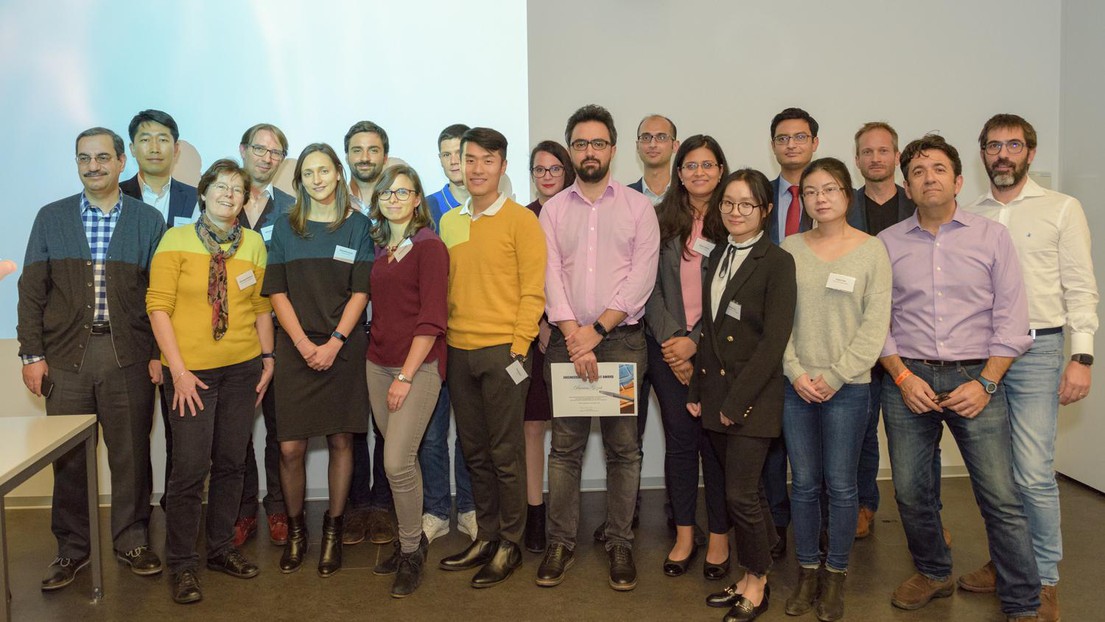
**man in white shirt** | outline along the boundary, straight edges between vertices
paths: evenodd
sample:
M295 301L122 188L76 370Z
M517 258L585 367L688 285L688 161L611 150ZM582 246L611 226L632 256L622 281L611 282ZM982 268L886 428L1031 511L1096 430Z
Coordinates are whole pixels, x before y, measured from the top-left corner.
M1084 398L1090 390L1094 334L1098 325L1096 310L1098 295L1093 269L1090 234L1083 208L1076 198L1043 188L1027 176L1036 152L1037 135L1032 125L1018 115L998 114L986 122L979 136L980 153L991 183L990 190L967 209L996 220L1010 229L1021 265L1028 296L1030 327L1034 342L1029 350L1015 361L1004 378L1011 425L1015 482L1023 499L1041 584L1039 620L1059 621L1058 564L1062 557L1059 493L1053 470L1054 445L1059 404L1071 404ZM992 562L958 580L961 588L976 592L994 592L996 579ZM1063 365L1064 332L1070 332L1072 358Z
M644 168L642 178L628 186L633 189L642 192L654 206L659 203L671 182L671 160L675 151L679 146L675 125L669 118L655 113L643 118L637 129L637 153Z

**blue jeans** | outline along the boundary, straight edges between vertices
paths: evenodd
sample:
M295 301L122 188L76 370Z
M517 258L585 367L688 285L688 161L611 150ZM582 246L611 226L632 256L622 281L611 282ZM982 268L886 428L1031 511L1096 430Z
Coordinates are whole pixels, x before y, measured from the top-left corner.
M997 592L1004 614L1011 616L1036 611L1039 605L1040 582L1029 536L1027 518L1014 482L1010 426L1003 381L981 413L971 419L961 417L951 410L915 414L907 408L892 378L884 378L883 406L896 498L909 549L918 572L933 580L944 581L952 574L952 555L942 536L942 524L936 497L931 465L943 426L947 424L964 459L974 493L985 524L991 558L997 570ZM933 366L912 360L905 360L906 366L937 393L953 390L961 384L975 381L984 366Z
M447 386L443 382L434 411L424 435L418 454L418 458L423 478L423 511L448 521L452 510L451 494L448 439L451 419L450 412L450 398ZM454 444L454 474L456 486L456 504L458 513L474 511L475 505L473 500L470 476L457 438Z
M1064 363L1063 333L1037 337L1029 350L1014 362L1003 380L1008 404L1012 434L1013 469L1014 479L1024 504L1040 578L1043 585L1055 585L1059 582L1058 564L1062 557L1059 492L1053 469L1054 447L1059 403L1057 394Z
M799 565L817 567L820 561L819 538L822 518L821 495L823 481L828 494L828 539L827 566L835 570L847 570L856 528L858 508L857 467L867 421L868 384L845 384L829 401L822 403L806 403L788 382L784 389L783 431L786 436L792 473L791 508L793 518L796 555Z

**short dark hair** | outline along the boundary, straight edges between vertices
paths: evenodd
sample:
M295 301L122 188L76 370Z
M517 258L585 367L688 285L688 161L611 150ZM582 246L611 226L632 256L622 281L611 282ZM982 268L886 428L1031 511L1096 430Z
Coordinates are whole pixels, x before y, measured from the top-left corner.
M647 114L639 123L637 129L637 136L640 136L641 127L645 121L654 118L659 118L665 120L671 128L671 137L673 140L677 139L677 130L673 121L667 116L653 113L655 114Z
M557 159L565 169L564 176L564 186L567 187L574 183L576 175L569 153L565 147L556 141L549 140L545 140L540 142L532 149L529 160L529 169L533 170L535 159L537 153L542 152L548 153Z
M955 176L960 176L962 172L962 164L959 154L955 147L946 142L944 138L938 134L930 133L909 143L902 152L900 158L900 167L904 176L908 177L908 168L911 161L921 155L923 151L934 150L941 151L951 160Z
M391 224L383 215L379 206L379 195L382 190L389 190L399 176L407 176L411 181L414 190L420 200L419 205L414 209L411 221L407 223L404 233L404 237L413 237L420 229L427 227L434 228L434 222L429 210L421 181L416 171L408 165L399 165L385 168L376 183L369 203L370 207L369 217L373 224L370 229L370 235L376 245L386 246L390 240L391 230Z
M463 137L464 133L471 129L468 125L458 123L447 126L439 134L437 141L438 149L445 140L456 139L460 139Z
M480 127L475 127L466 131L461 138L461 148L463 153L465 145L469 142L474 143L486 150L492 152L499 152L504 161L507 157L507 139L503 134L496 130L490 128Z
M899 138L895 129L886 122L878 121L875 121L866 123L858 129L854 136L857 155L859 151L859 141L863 135L873 130L880 129L887 131L891 136L894 150L898 151L898 144Z
M745 182L749 187L754 199L759 205L763 213L761 221L761 230L766 229L774 199L770 181L762 172L751 168L744 168L735 171L723 178L714 194L704 219L704 234L708 231L716 236L715 241L724 240L726 230L721 216L720 205L725 191L731 183L739 181Z
M224 174L236 174L243 180L244 188L244 196L249 197L251 189L251 179L248 173L239 165L234 160L224 158L216 161L204 172L199 181L197 187L199 209L203 212L206 208L205 201L205 194L210 185L216 181L219 175Z
M246 130L241 139L240 145L248 147L252 142L256 133L263 130L267 130L273 133L282 147L286 158L288 150L288 142L286 136L277 126L267 123L259 123Z
M569 118L566 125L565 134L565 143L571 144L571 135L576 125L585 122L593 121L602 123L607 127L610 137L610 144L616 146L617 142L617 131L612 116L608 110L601 106L594 104L588 104L575 111Z
M75 143L75 153L79 152L79 141L84 138L88 137L104 135L111 136L115 152L117 158L124 154L124 144L122 138L112 130L104 127L94 127L85 130L78 134Z
M364 120L358 122L351 126L345 135L344 140L344 151L349 152L349 144L353 136L359 133L373 133L379 136L383 144L384 156L388 155L390 147L388 135L384 129L371 121Z
M1026 146L1031 150L1037 148L1037 134L1034 128L1029 122L1019 115L1007 113L1003 113L992 116L984 125L979 136L979 143L980 149L985 149L985 146L988 141L988 134L995 129L1021 129L1024 135Z
M803 171L798 184L801 191L808 176L816 171L822 171L828 174L840 185L850 209L855 192L852 185L852 181L847 166L837 158L825 157L812 161Z
M803 120L807 122L811 133L814 138L818 137L819 126L816 120L807 112L801 108L793 107L789 107L775 115L771 123L770 129L771 137L774 138L776 129L779 124L786 120Z
M166 112L154 109L148 109L140 112L135 115L130 122L128 129L130 139L133 143L137 134L139 126L147 122L154 122L163 125L169 129L174 142L179 141L179 131L178 126L173 117Z

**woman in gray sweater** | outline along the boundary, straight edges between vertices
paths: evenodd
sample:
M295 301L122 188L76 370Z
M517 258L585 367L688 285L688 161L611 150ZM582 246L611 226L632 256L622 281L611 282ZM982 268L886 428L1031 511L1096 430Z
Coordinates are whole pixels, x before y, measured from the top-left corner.
M795 258L798 292L794 326L784 357L784 372L789 382L785 387L783 425L792 471L792 512L800 576L795 591L786 604L786 613L797 616L812 610L817 599L817 617L824 622L843 618L842 588L854 536L858 508L857 467L868 416L867 398L871 367L881 352L890 322L891 268L885 248L878 239L854 228L845 219L854 194L846 165L832 157L813 161L804 172L799 183L805 210L817 225L810 231L786 238L781 245ZM822 521L821 494L823 483L828 497L828 548L824 571L820 571L819 535Z

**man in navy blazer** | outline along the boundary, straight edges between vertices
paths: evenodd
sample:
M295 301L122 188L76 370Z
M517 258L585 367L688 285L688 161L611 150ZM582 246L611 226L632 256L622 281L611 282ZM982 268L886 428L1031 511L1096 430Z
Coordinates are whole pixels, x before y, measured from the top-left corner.
M179 131L176 121L168 114L160 110L150 109L138 112L129 123L130 151L138 164L139 172L133 177L120 183L120 190L125 194L155 207L162 215L168 227L194 222L197 215L197 192L195 187L171 178L172 169L179 154Z
M781 174L771 182L775 210L769 215L766 229L773 242L778 244L787 236L789 218L793 229L790 234L808 230L812 222L804 214L800 193L797 188L802 172L811 161L819 145L817 121L803 109L793 107L784 109L773 118L770 129L772 149L781 168Z
M671 162L673 155L679 144L675 125L669 118L656 114L650 114L641 121L637 129L637 153L644 168L642 177L627 186L644 194L654 206L659 203L671 182Z

